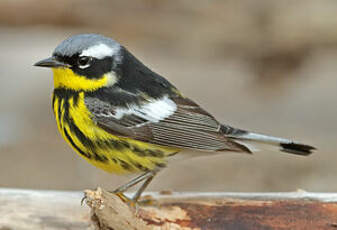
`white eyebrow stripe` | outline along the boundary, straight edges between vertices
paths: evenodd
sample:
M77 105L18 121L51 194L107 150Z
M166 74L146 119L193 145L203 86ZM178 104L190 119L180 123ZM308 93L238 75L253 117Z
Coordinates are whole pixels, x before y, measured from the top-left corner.
M82 51L82 53L78 56L88 56L93 57L99 59L103 59L103 58L108 56L112 56L120 51L120 46L110 47L102 43L97 45L92 46L87 49Z

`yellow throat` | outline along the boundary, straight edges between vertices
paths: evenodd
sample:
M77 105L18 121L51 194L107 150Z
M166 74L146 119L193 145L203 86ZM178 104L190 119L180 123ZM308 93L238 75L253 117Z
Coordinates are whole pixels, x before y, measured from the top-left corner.
M65 88L74 90L93 91L105 86L113 85L116 81L117 78L116 78L115 74L111 73L106 74L101 77L102 78L96 79L90 79L84 76L79 75L73 72L71 69L67 68L52 68L54 76L54 87L57 88Z

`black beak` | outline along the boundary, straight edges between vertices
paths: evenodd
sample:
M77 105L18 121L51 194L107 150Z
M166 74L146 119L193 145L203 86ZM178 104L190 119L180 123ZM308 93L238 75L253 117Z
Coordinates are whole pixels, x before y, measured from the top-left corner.
M54 57L49 57L51 58L44 59L34 64L34 66L43 67L55 68L60 67L68 67L68 65L55 59Z

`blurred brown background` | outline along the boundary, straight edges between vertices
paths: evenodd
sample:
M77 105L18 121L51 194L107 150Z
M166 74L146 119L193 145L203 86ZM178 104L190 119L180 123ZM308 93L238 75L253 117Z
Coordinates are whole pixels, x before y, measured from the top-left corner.
M252 156L230 153L191 160L172 165L157 176L148 190L204 191L292 191L299 188L310 191L337 192L336 174L337 120L337 0L282 0L212 0L185 0L181 1L157 0L126 1L122 0L61 0L57 1L35 0L1 0L0 5L0 187L11 187L49 189L82 189L100 186L111 189L127 181L127 177L111 175L97 169L80 159L58 134L51 108L52 74L50 70L32 67L33 63L50 55L58 43L71 35L84 32L102 33L115 39L124 45L147 65L170 80L182 91L216 116L219 120L234 126L299 140L317 146L319 151L307 158L262 151Z

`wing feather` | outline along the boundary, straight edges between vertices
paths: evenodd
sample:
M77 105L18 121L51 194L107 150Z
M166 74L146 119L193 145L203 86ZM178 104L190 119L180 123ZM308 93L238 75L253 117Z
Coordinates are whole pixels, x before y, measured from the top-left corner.
M161 101L149 101L142 105L131 105L121 110L119 107L113 106L94 97L86 97L85 102L88 109L93 114L93 118L97 123L101 127L107 131L116 135L127 137L146 142L158 145L173 147L193 149L204 151L227 151L250 152L246 147L226 137L221 129L221 124L212 116L195 103L188 98L178 97L170 97L167 96L156 100L163 100Z

